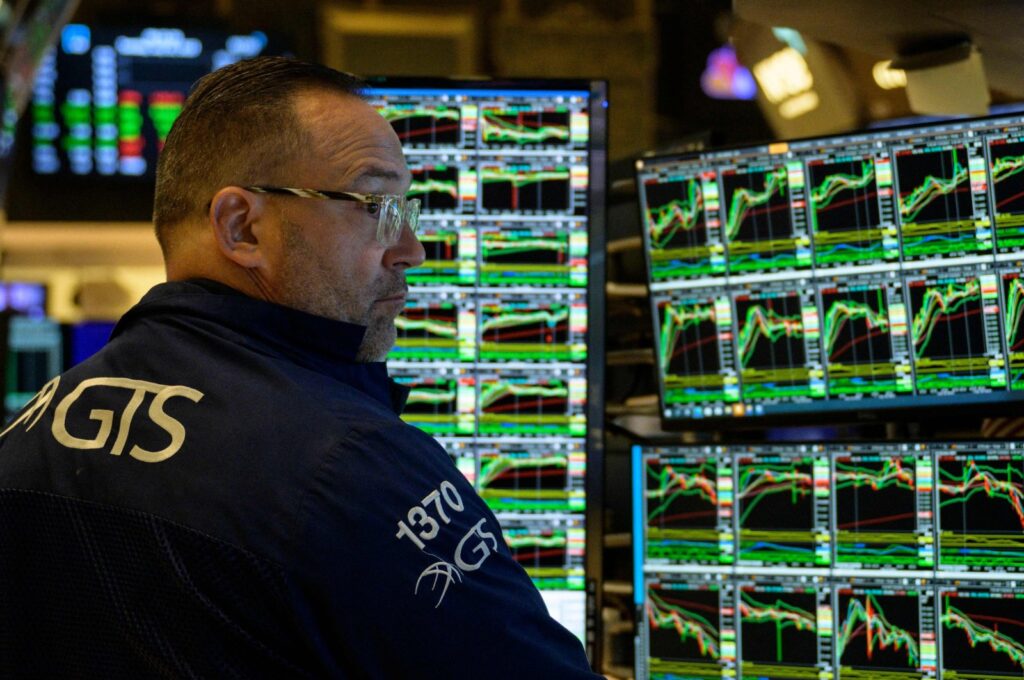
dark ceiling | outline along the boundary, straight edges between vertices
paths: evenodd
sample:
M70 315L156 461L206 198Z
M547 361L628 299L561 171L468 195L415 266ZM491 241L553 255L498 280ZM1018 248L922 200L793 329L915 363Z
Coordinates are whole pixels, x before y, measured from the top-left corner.
M733 11L743 19L765 25L790 27L821 41L871 54L883 59L938 49L964 38L974 43L981 52L989 87L1007 98L1024 99L1024 40L1020 37L1024 23L1024 3L1020 0L845 0L733 0Z

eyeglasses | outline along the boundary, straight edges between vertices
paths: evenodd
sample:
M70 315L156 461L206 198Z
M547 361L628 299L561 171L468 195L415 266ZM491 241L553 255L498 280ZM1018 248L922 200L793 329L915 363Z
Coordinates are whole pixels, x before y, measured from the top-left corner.
M262 186L247 186L243 188L257 193L280 194L315 199L352 201L365 204L370 215L378 214L377 239L385 247L395 246L400 239L403 226L408 226L413 235L418 231L420 208L421 204L420 199L410 199L403 195L387 194L369 194L284 187Z

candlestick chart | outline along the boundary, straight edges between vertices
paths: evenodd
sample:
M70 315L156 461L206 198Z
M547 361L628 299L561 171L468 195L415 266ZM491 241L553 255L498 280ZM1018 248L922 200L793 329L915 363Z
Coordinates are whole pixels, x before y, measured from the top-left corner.
M1024 457L1017 455L962 454L941 456L938 462L939 556L940 565L959 565L978 569L997 568L1017 570L1024 568Z
M805 258L798 258L797 238L794 233L790 204L788 174L785 165L764 169L750 169L746 172L726 171L721 174L723 190L722 199L725 210L724 229L728 246L728 267L730 272L756 271L788 268L809 264L810 252L808 248Z
M948 149L915 153L910 151L900 152L896 154L896 171L900 189L898 199L902 236L904 257L921 257L977 251L992 247L977 238L974 222L974 206L971 192L967 150L963 145Z
M808 209L815 247L815 265L825 265L835 263L862 263L890 259L898 256L898 249L887 247L886 231L882 228L878 184L873 158L851 160L807 163L809 187Z
M993 196L995 229L997 245L1002 250L1016 250L1024 245L1024 141L1017 140L1013 141L999 140L989 145L991 187Z

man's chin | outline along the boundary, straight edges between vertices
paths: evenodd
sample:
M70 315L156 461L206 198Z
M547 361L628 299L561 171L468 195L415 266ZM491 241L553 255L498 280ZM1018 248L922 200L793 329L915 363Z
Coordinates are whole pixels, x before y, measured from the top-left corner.
M387 357L395 343L397 334L394 325L390 323L390 328L376 328L372 323L367 329L355 360L361 363L377 362L384 361Z

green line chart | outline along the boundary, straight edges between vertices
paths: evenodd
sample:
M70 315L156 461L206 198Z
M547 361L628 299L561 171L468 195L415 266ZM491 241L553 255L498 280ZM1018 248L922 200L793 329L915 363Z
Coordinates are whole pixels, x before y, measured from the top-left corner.
M1006 314L1005 331L1008 349L1012 352L1024 349L1024 306L1024 281L1020 276L1014 275L1006 278Z
M568 396L568 386L556 379L549 384L525 383L510 383L498 380L484 383L481 388L480 407L484 412L506 412L517 413L525 411L549 411L553 407L557 410L564 412Z
M1016 527L1024 532L1024 469L1008 460L1003 467L984 465L973 459L969 459L961 465L960 475L955 474L955 465L940 465L940 482L938 488L940 495L939 509L970 503L974 500L995 500L1000 507L1010 506ZM994 509L981 511L989 518ZM992 504L985 502L986 507L990 508ZM943 527L947 527L947 522L943 520ZM943 501L942 494L949 497Z
M503 477L534 478L526 485L531 486L539 486L539 482L533 483L546 474L553 473L564 478L568 468L568 458L563 455L550 455L552 456L524 457L498 456L482 460L478 483L481 488L489 487ZM565 479L561 479L564 488Z
M663 250L674 244L685 233L703 229L704 203L700 180L693 178L681 183L683 187L683 197L670 200L666 203L649 207L647 211L648 230L652 249ZM693 245L689 239L683 239L684 245Z
M674 359L696 350L703 352L702 348L718 340L715 308L713 304L673 305L665 302L662 306L662 322L660 332L660 364L664 372L673 373L671 369ZM707 371L717 371L718 367L713 360L707 363Z
M997 244L1001 250L1016 250L1024 246L1024 140L1011 138L1000 143L992 142L989 147L991 176Z
M676 463L657 467L647 465L648 484L646 492L647 506L647 521L649 526L691 526L695 524L713 527L717 519L718 494L716 487L715 462L709 459L704 460L691 464Z
M817 234L820 230L831 231L846 231L872 229L879 225L879 213L873 160L868 159L857 162L832 163L822 167L820 172L827 172L835 168L848 168L851 172L833 172L825 175L812 187L809 196L810 200L812 229ZM811 166L812 184L817 177L816 167Z
M403 145L412 145L425 146L458 144L460 140L461 111L457 108L440 105L394 105L377 107L378 111L392 126Z
M459 203L459 168L452 166L437 165L410 168L412 179L407 195L421 199L423 210L451 210L457 208Z
M1018 155L1016 156L1005 156L998 158L992 166L991 175L994 183L1000 183L1024 171L1024 155Z
M918 640L917 596L887 596L867 593L861 596L853 595L840 598L840 605L846 600L837 636L837 654L843 666L872 666L914 668L920 664L920 652ZM890 609L904 621L912 621L913 625L893 623L894 619L885 609ZM863 649L860 646L859 638L863 638Z
M704 614L696 610L701 604L675 598L685 596L694 597L695 593L687 593L683 591L670 591L674 597L670 598L650 587L648 591L647 614L648 623L652 630L673 631L678 637L679 644L696 652L693 656L716 660L720 659L720 635L717 618L717 602L714 608Z
M945 152L926 153L913 156L899 156L897 160L901 182L914 170L927 173L919 167L927 167L935 174L929 174L914 184L912 189L901 193L899 201L901 219L906 223L937 219L947 220L962 217L941 204L941 199L964 189L968 185L969 173L965 158L966 152L960 148L949 150L947 159ZM973 211L967 211L968 216Z
M486 144L497 144L506 143L518 146L539 145L566 144L570 141L569 111L564 110L495 109L483 108L481 118L481 139Z
M734 189L731 196L727 195L728 204L726 216L726 235L729 242L733 242L740 237L743 226L752 217L768 212L773 209L773 201L788 200L787 185L787 170L785 166L780 166L769 170L763 173L763 189L758 189L740 186Z
M566 211L570 204L570 169L566 167L537 168L527 165L493 166L486 165L480 168L481 196L481 206L488 210L513 211Z
M396 328L402 333L406 334L412 331L421 331L426 335L436 336L446 338L455 338L457 334L457 325L454 319L433 317L408 314L407 316L400 316L395 319Z
M954 564L981 569L1024 566L1024 463L1020 456L941 456L938 461L939 563Z
M1004 331L1008 355L1009 381L1011 389L1017 390L1024 389L1024 281L1018 273L1003 275L1003 290L1005 302Z
M824 334L826 353L831 363L841 360L864 364L864 359L860 360L858 349L864 347L867 361L886 361L892 357L888 345L888 336L890 325L887 307L882 287L874 290L851 294L845 299L837 299L827 307L824 317ZM883 342L873 342L877 338Z
M768 300L762 304L752 303L746 308L738 335L738 343L740 363L742 367L757 366L795 365L803 362L804 350L801 340L805 334L801 315L798 310L794 313L790 308L799 304L799 300L784 298L775 300Z
M943 600L943 610L939 620L946 631L943 636L943 659L945 668L980 671L1019 677L1024 673L1024 643L1003 631L1008 629L1020 636L1024 631L1024 621L1020 619L1021 602L1012 597L1005 599L974 597L959 597L954 599L947 595ZM981 654L983 650L990 653Z
M743 629L743 649L742 658L746 661L764 661L780 663L801 663L810 665L816 662L816 645L817 617L814 608L814 593L796 593L779 594L767 592L757 595L768 600L775 596L774 601L764 602L755 598L748 589L741 589L740 594L739 608ZM770 639L772 643L771 658L766 658L764 647ZM766 634L765 628L772 630L771 634Z
M915 311L911 327L914 354L918 359L936 353L931 345L937 328L940 324L947 324L953 320L965 320L972 316L981 316L981 285L978 279L972 278L962 283L949 282L944 285L929 287L924 291L918 304L914 306ZM944 356L966 356L972 354L958 339L956 334L949 333L949 349L939 348L937 353ZM980 347L984 347L983 335Z
M751 522L758 507L768 499L782 499L773 504L773 509L780 506L790 508L785 522L774 512L763 512L771 516L769 524L785 529L787 524L793 528L810 528L811 519L809 501L813 492L813 477L810 471L810 459L788 463L763 463L741 464L738 482L740 505L739 521L741 529Z

